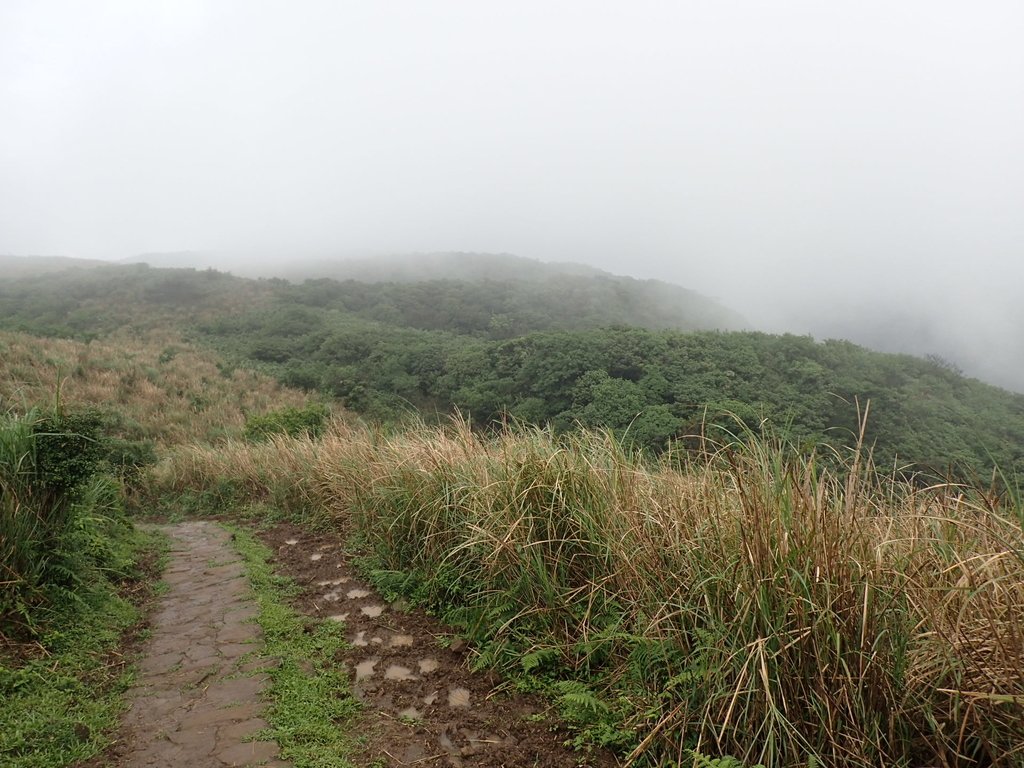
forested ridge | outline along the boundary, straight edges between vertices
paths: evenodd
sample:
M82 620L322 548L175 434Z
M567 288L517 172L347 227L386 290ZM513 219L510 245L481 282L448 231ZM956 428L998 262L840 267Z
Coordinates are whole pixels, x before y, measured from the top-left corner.
M988 473L995 464L1008 473L1024 471L1024 397L964 377L945 361L877 353L844 341L744 331L707 330L740 326L740 317L703 296L661 283L590 274L547 272L542 279L519 279L343 281L321 278L295 284L280 279L248 280L209 270L159 269L138 265L82 270L9 281L0 288L0 325L42 334L90 337L120 328L175 325L239 363L259 367L291 385L326 393L371 419L389 421L415 411L429 420L446 418L454 408L470 416L477 426L514 419L570 430L577 425L608 428L632 446L656 452L703 431L737 430L737 418L756 432L765 421L801 445L851 446L858 431L858 415L870 400L867 440L880 463L911 463L931 470Z

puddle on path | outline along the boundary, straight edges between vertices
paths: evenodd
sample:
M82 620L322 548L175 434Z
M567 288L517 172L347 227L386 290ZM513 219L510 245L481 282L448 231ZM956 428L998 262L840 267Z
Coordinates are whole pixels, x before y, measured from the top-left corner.
M371 605L367 606L363 606L360 610L362 614L370 618L377 618L381 616L385 609L385 606L381 605Z
M352 589L347 592L347 597L350 599L359 599L367 597L372 593L368 590L355 588L357 589Z
M322 597L325 601L334 602L340 600L340 594L336 592L332 591L324 594Z
M423 659L418 662L419 672L422 674L429 674L437 670L440 666L440 664L436 659Z
M401 718L416 720L421 719L422 713L414 707L409 707L402 710L397 714Z
M468 689L460 687L449 688L448 699L448 703L450 707L457 708L464 708L469 707L470 703L471 693Z
M360 647L365 647L369 645L369 641L365 640L366 631L359 631L354 638L349 641L353 646Z
M310 556L310 560L314 562L318 561L323 557L322 553L315 553L311 555Z
M390 665L385 672L385 679L400 681L411 681L416 679L415 675L412 674L412 670L407 667L399 665Z
M387 644L389 648L406 647L412 647L415 638L411 635L401 634L398 634L391 636Z
M298 544L298 540L293 538L285 540L285 543L290 546L294 546L294 545Z
M340 614L337 614L329 616L330 620L341 623L341 622L345 622L348 620L349 614L348 612Z
M375 668L380 659L373 657L360 662L355 667L356 677L356 681L362 680L374 676Z
M332 586L336 586L341 585L349 581L349 578L338 578L340 579L328 580L322 580L317 582L317 586L322 587Z

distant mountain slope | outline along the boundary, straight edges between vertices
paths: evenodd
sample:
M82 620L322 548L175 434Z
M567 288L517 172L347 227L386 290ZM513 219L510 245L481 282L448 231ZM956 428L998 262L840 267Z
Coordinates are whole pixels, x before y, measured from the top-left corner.
M1024 304L995 300L990 304L977 303L972 311L972 322L966 326L957 314L947 315L918 311L913 308L891 307L880 301L854 307L838 305L832 311L804 319L802 325L819 337L847 339L880 351L935 356L946 359L955 367L992 383L1024 394Z
M570 263L549 263L510 254L459 252L438 252L341 259L324 259L300 260L281 269L281 275L290 279L328 278L369 282L419 282L429 280L453 280L473 282L488 281L541 282L556 276L567 276L579 278L616 278L614 274L582 264Z
M511 329L504 336L535 330L591 328L606 325L625 325L652 328L743 330L750 327L743 317L713 299L675 284L619 276L581 264L547 263L507 254L437 253L338 259L299 256L293 259L246 259L240 254L203 252L141 255L139 261L151 265L228 268L237 275L283 278L292 281L317 280L317 286L307 291L299 287L292 295L299 303L331 302L351 311L355 306L366 316L413 327L456 330L461 320L473 314L484 318L470 321L470 332L485 331L492 315ZM361 285L335 286L323 280L354 281ZM452 310L448 320L437 309L439 305Z
M107 334L122 328L138 330L166 327L180 328L201 319L256 308L270 295L271 286L265 282L241 279L211 270L171 269L152 269L145 265L117 266L104 263L100 266L91 266L47 273L36 273L29 277L0 281L0 327L42 335L84 338Z
M17 256L0 254L0 280L11 280L32 277L64 271L70 269L94 267L110 263L98 260L82 259L60 256Z
M281 299L303 305L345 312L364 318L399 326L486 336L493 338L508 338L533 331L556 329L571 330L615 326L686 330L729 329L742 328L742 320L718 305L683 289L654 282L598 276L586 279L554 274L548 281L532 283L492 280L473 282L448 280L396 283L370 283L321 279L280 290Z
M255 308L312 307L402 327L446 331L501 339L541 330L576 330L614 326L685 330L744 328L743 318L698 293L670 284L616 276L596 270L556 267L513 257L495 257L473 272L475 279L444 278L418 281L397 262L381 267L389 274L402 274L402 281L368 282L322 278L295 285L281 279L254 280L207 269L149 267L148 263L94 266L9 280L0 285L0 326L52 335L77 336L109 332L123 325L140 328L169 323L178 325ZM453 258L439 256L436 263L440 275L454 274L473 260L462 253Z
M217 269L241 276L257 278L283 278L297 283L307 279L326 278L367 282L413 282L444 279L469 281L492 280L540 281L556 273L582 276L613 275L598 269L577 263L548 263L504 253L441 252L402 254L356 254L324 255L282 252L252 251L183 251L160 253L147 253L123 260L124 264L145 263L152 267L173 268Z

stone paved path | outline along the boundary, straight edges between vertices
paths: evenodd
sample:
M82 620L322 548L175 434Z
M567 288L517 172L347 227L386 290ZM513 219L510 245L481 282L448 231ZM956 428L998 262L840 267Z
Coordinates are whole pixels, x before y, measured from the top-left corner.
M123 720L121 766L160 768L219 768L250 765L288 766L277 759L278 749L274 742L244 740L267 725L260 717L264 705L259 696L267 681L254 665L240 662L259 640L259 627L250 621L257 613L241 561L230 545L230 534L212 522L192 521L162 528L172 539L169 565L163 578L170 588L152 622L153 634L140 667L138 684L130 694L131 708Z

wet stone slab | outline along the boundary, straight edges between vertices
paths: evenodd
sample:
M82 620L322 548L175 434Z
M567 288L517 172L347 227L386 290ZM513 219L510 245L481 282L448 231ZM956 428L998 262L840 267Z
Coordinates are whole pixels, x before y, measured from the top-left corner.
M198 520L163 528L172 541L170 560L163 578L169 588L155 617L146 656L140 664L139 682L129 694L130 707L122 723L120 765L129 768L178 768L224 768L228 766L287 766L278 759L278 747L274 742L253 741L252 736L267 725L261 718L264 707L260 695L267 682L265 676L245 676L259 669L241 660L260 643L259 627L250 621L256 613L241 560L230 546L230 534L215 524Z

